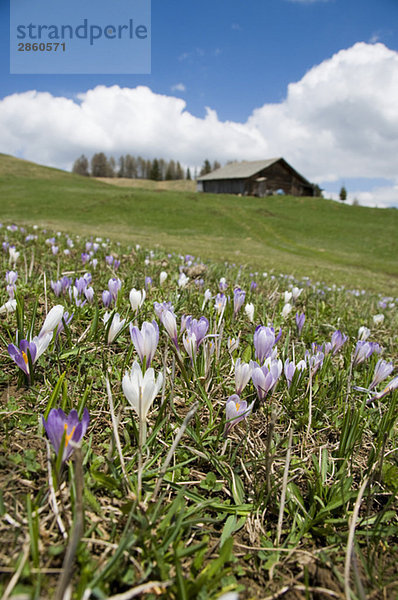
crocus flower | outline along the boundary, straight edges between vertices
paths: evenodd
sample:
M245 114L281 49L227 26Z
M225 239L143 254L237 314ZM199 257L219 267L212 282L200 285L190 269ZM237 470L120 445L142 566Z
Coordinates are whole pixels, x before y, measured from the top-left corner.
M73 452L75 444L79 444L82 438L86 432L89 424L90 418L87 408L85 408L83 413L82 420L79 420L77 411L72 409L67 417L62 409L51 409L48 415L47 421L42 417L43 424L47 435L57 454L59 452L63 438L65 439L62 459L62 463L68 460Z
M206 304L210 299L211 301L212 295L210 289L206 289L206 291L205 291L202 305L201 310L203 311L204 308Z
M252 366L253 364L252 379L253 383L256 389L259 400L264 400L267 394L273 387L276 382L274 379L272 374L266 366L264 365L261 367L251 361Z
M295 317L297 329L298 331L298 335L302 335L301 334L305 321L305 314L303 313L296 313L296 317Z
M20 255L20 252L15 250L15 247L11 246L8 248L9 252L9 259L11 264L15 265Z
M381 325L384 321L384 314L378 314L373 316L373 321L376 326Z
M219 288L220 292L225 292L228 286L227 282L225 277L221 277L219 281Z
M362 341L366 341L369 337L371 333L370 329L365 326L361 326L358 331L358 339Z
M167 272L163 271L162 271L159 276L159 279L160 285L164 285L163 284L166 280L168 276Z
M89 286L85 288L84 292L83 292L86 298L89 303L92 303L94 298L94 290L92 286Z
M12 270L10 270L6 272L6 277L5 275L6 283L8 283L9 285L13 285L15 284L18 277L18 273Z
M334 356L342 347L348 339L348 335L342 334L340 330L336 330L332 335L331 340L331 348Z
M28 350L31 357L32 364L35 362L37 351L36 345L32 342L28 342L25 338L19 342L19 348L13 344L9 344L7 349L9 354L12 359L17 365L25 374L29 376L29 371Z
M283 318L287 318L287 317L290 313L293 307L292 306L290 303L286 303L283 308L281 313Z
M178 337L176 317L171 310L165 309L160 313L160 319L169 336L173 342L177 350L179 349L178 342Z
M149 368L158 345L159 337L159 329L155 319L151 323L147 322L143 322L141 330L137 327L130 324L130 335L135 348L143 365L145 360L146 368Z
M120 319L119 313L115 313L112 319L112 321L108 330L107 341L108 344L111 344L123 328L127 319ZM110 313L106 312L103 318L104 325L106 325L110 318Z
M47 315L40 332L38 337L40 337L47 333L52 333L58 326L62 319L64 312L64 307L61 305L56 305L51 309Z
M183 344L186 351L191 360L192 364L197 354L198 344L197 339L194 331L185 331L183 337Z
M314 376L318 370L323 364L325 356L324 352L320 351L316 352L317 353L312 354L307 351L305 355L312 376Z
M224 311L226 305L227 299L227 297L222 293L218 293L216 297L215 298L215 302L214 307L217 311L219 315L220 314Z
M194 319L190 316L188 316L185 321L185 326L186 330L190 333L194 333L195 335L198 347L201 343L205 337L209 328L209 322L207 318L203 316L198 320Z
M292 297L292 292L286 291L284 293L284 303L285 305L289 303Z
M148 290L152 285L152 278L150 276L146 276L145 279L145 290Z
M240 397L236 394L232 394L228 399L226 405L226 423L224 431L225 438L229 433L232 427L250 415L254 403L252 403L248 406L246 401L240 399Z
M303 290L302 288L294 287L292 289L292 297L295 302L301 294Z
M189 277L186 276L184 272L181 272L178 279L178 286L182 288L185 288L189 281Z
M284 364L284 372L288 385L289 388L291 384L296 371L300 371L301 376L306 367L306 364L304 360L299 361L299 362L296 366L294 362L295 361L290 361L287 358Z
M142 305L145 299L146 295L145 289L141 290L136 290L134 287L130 292L129 297L131 306L133 311L137 313L138 310Z
M393 363L387 363L384 359L379 359L376 365L374 370L373 379L369 387L370 390L375 387L382 381L388 377L392 372L394 368Z
M102 301L105 307L107 308L111 305L112 301L112 297L111 293L107 290L104 290L102 293Z
M64 311L62 318L62 319L58 325L56 330L55 339L58 339L59 335L63 332L66 324L68 327L73 317L73 312L69 315L68 311Z
M108 282L108 288L113 300L116 302L118 294L121 288L122 283L120 279L118 278L110 278Z
M13 312L16 310L17 304L16 300L14 299L10 299L4 304L0 307L0 314L7 312Z
M377 393L373 396L367 401L367 404L369 404L375 399L380 399L382 398L390 392L394 390L398 389L398 376L394 377L381 392Z
M254 321L254 304L252 303L247 303L245 306L245 313L251 323L252 322Z
M61 281L55 281L55 282L51 280L50 284L52 289L57 297L60 295L63 290L62 284Z
M243 305L245 300L246 292L241 289L241 288L238 287L234 289L234 314L235 316Z
M228 350L231 354L236 350L238 349L240 340L239 335L238 338L228 338L227 345Z
M359 340L356 345L353 360L353 366L363 363L366 359L370 357L372 353L376 351L376 352L380 351L379 345L375 343Z
M139 417L140 422L145 422L149 410L163 383L163 376L160 372L156 380L155 376L155 372L153 368L148 368L143 376L140 365L135 361L132 366L130 372L126 372L122 380L122 386L123 392L126 398Z
M262 364L267 357L271 356L273 347L280 338L282 333L282 330L279 331L278 336L275 336L275 332L274 327L258 326L255 331L253 338L255 350L255 355L258 360Z
M246 386L250 379L252 374L253 369L253 365L248 363L242 362L240 358L238 358L235 363L235 386L236 394L240 395Z

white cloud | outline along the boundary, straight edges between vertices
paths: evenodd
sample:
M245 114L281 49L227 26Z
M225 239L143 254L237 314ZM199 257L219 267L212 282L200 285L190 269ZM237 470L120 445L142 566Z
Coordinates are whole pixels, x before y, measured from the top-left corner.
M172 86L171 87L171 91L185 92L186 90L186 86L182 83L178 83Z
M359 43L346 50L342 50L306 73L301 80L288 86L286 99L276 104L266 104L254 110L245 123L220 120L214 110L207 108L205 118L194 117L187 109L184 99L154 93L147 87L127 88L99 86L82 94L75 100L34 91L11 95L0 101L0 151L49 165L68 168L81 153L88 155L100 151L117 156L128 152L150 157L175 158L187 165L202 164L205 157L223 162L235 158L250 160L275 156L282 156L309 179L327 188L327 182L353 178L386 178L398 184L396 161L398 150L398 54L381 44ZM372 192L381 204L398 204L397 188L378 188ZM361 203L367 202L363 189L354 193Z

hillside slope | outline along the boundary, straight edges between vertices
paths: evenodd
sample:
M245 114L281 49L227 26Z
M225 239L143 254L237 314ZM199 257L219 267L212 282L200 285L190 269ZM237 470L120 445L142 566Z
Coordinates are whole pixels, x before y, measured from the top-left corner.
M6 156L0 154L0 219L7 222L36 223L63 230L78 231L86 235L104 235L150 246L159 245L171 251L200 255L203 259L226 260L264 271L283 272L350 286L372 288L390 295L398 293L398 211L349 206L323 199L282 197L254 198L135 188L122 188Z

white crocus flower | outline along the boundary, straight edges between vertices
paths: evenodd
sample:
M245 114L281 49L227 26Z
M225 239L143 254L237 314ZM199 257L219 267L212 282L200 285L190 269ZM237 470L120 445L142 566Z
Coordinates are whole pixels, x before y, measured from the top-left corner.
M292 296L294 301L298 300L297 299L301 294L303 290L302 288L294 287L292 289Z
M16 300L14 299L10 299L12 300L8 300L5 304L0 307L0 314L6 312L13 312L16 310L17 304Z
M34 337L32 340L36 346L37 350L34 362L37 362L38 358L46 351L51 341L53 336L53 331L49 332L43 332L45 333L40 332L39 336Z
M384 321L384 314L378 314L373 316L373 321L376 326L381 325Z
M286 303L283 308L282 311L282 317L285 318L288 316L292 309L292 305L290 303Z
M163 384L163 376L160 372L156 380L154 369L152 367L146 370L145 375L142 374L142 370L138 362L134 361L130 372L126 372L122 380L122 387L124 395L134 411L137 413L140 421L140 430L142 433L142 444L145 440L146 434L146 421L147 415L151 407Z
M365 326L360 326L358 332L358 340L366 341L369 337L371 333L370 329Z
M40 337L47 333L52 333L58 326L62 319L64 311L64 307L61 305L56 305L51 309L47 315L43 325L39 334L39 338Z
M113 317L111 324L108 330L107 343L111 344L122 329L125 325L126 319L120 319L119 313L115 313ZM104 325L105 323L106 325L110 317L110 313L106 312L103 318Z
M285 305L288 304L292 297L292 292L286 291L284 293L284 303Z
M166 271L162 271L159 276L160 285L164 285L163 284L166 280L168 276L168 275Z
M131 306L133 311L136 312L142 305L145 299L146 295L146 293L144 289L140 290L136 290L134 287L133 289L131 289L129 297Z
M254 304L252 303L247 303L245 306L245 312L250 322L253 322L254 320Z
M189 281L189 277L186 276L185 273L182 272L179 276L178 282L178 286L182 288L185 288Z

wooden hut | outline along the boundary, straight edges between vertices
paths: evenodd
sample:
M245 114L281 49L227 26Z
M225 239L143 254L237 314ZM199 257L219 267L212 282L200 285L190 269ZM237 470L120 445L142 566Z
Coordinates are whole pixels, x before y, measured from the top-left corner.
M233 162L197 179L197 191L209 193L219 193L261 197L274 194L287 194L295 196L314 196L314 185L307 180L287 163L282 157L264 160Z

